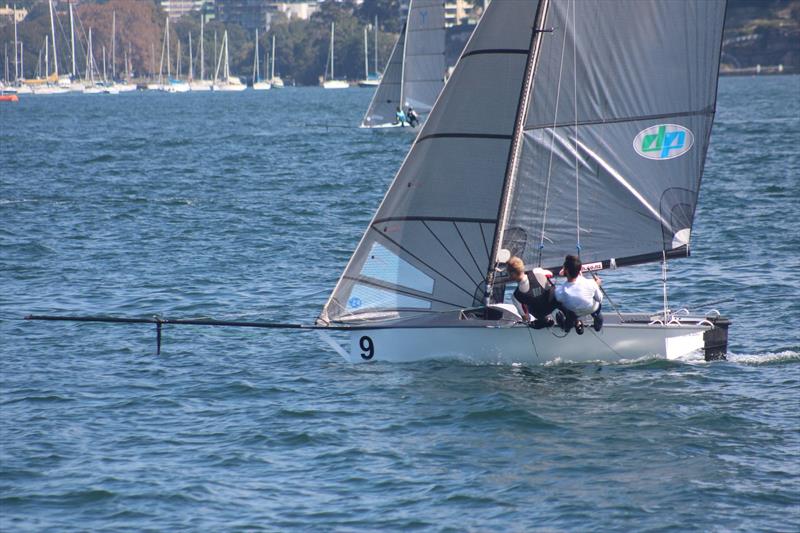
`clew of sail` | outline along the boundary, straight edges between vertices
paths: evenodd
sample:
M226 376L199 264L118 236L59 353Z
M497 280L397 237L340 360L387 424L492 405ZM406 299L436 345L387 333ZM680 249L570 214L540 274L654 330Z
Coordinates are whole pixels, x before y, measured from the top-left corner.
M584 264L623 265L688 255L688 245L715 109L719 60L726 0L601 0L595 1L551 0L545 24L553 30L543 41L531 96L532 104L525 119L521 153L503 234L503 247L522 257L527 264L552 267L561 263L565 254L579 252Z
M536 9L535 2L492 2L481 19L427 121L424 125L319 317L321 323L390 318L470 307L482 300L485 273L490 266L489 257L496 229L498 210L514 124L530 47Z

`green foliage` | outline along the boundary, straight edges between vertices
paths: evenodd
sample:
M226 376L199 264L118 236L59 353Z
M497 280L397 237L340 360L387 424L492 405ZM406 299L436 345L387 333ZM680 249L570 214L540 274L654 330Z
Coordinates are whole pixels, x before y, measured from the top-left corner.
M299 84L316 85L325 71L330 39L330 23L335 21L335 77L353 80L364 78L364 27L372 28L376 14L381 24L379 36L379 69L383 69L402 25L399 13L399 0L366 0L358 9L346 2L325 2L310 20L288 20L281 15L274 17L269 32L259 31L261 59L271 47L272 34L276 36L276 74ZM141 79L159 71L166 16L155 0L106 0L102 2L83 1L76 9L76 62L81 76L86 62L88 30L92 28L95 60L99 62L102 47L106 46L110 59L112 27L112 13L116 13L117 27L117 72L123 71L123 55L130 48L134 74ZM251 76L254 51L254 33L239 26L213 20L205 25L204 34L205 70L207 78L212 78L218 61L215 51L215 32L217 55L221 50L223 32L228 31L231 72L245 78ZM25 77L33 77L39 52L50 29L47 1L31 0L28 4L32 12L19 26L19 35L25 50ZM195 75L199 77L199 49L200 13L193 13L170 23L171 56L170 61L172 73L176 71L178 42L180 41L182 72L188 74L189 51L188 40L191 32ZM59 51L59 72L70 72L69 21L64 3L58 8L56 26ZM13 64L13 25L0 26L0 53L5 42L9 45ZM374 71L374 35L371 28L368 39L370 71Z

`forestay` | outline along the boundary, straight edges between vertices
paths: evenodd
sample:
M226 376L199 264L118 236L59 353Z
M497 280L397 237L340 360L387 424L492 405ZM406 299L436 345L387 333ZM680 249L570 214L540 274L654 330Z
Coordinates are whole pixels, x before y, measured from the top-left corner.
M531 40L535 11L529 2L493 2L489 6L465 48L452 76L406 158L320 316L320 322L383 318L469 307L482 299L484 278L489 265L489 255L496 228L497 214L512 132Z
M503 245L523 258L528 265L558 266L566 253L580 253L584 264L602 261L619 264L660 260L666 256L686 255L715 108L719 60L725 9L725 0L599 0L595 1L551 0L545 24L554 31L544 38L536 70L530 110L525 120L523 143Z

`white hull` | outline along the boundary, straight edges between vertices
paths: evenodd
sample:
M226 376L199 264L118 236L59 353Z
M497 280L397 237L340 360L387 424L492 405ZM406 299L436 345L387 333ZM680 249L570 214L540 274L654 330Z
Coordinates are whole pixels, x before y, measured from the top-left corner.
M359 87L378 87L380 84L381 80L379 79L366 79L358 82Z
M212 90L212 86L211 82L204 82L201 81L197 82L190 82L189 84L191 91L196 92L206 92Z
M274 77L276 78L272 78L271 83L272 87L275 88L284 88L284 83L282 79L278 77Z
M38 95L44 95L65 94L71 91L67 89L62 87L56 86L41 86L34 89L33 94Z
M330 80L323 82L323 88L328 89L344 89L349 88L348 82L341 80Z
M260 91L269 90L273 87L272 86L269 82L265 82L261 81L263 82L258 82L254 83L252 88L255 90Z
M165 85L163 91L171 93L184 93L190 91L190 87L188 83L184 82L176 82Z
M100 94L105 93L105 88L98 86L87 86L86 88L85 86L83 93L86 94Z
M429 360L458 360L477 363L534 365L558 362L613 362L652 358L678 359L705 351L705 355L712 358L723 355L727 341L727 320L717 323L716 317L671 315L666 326L659 315L627 313L622 315L606 314L604 327L598 333L587 323L582 336L573 331L566 333L558 326L536 330L521 322L511 306L499 304L492 309L503 311L504 318L488 320L470 314L470 310L454 313L424 316L387 321L373 325L354 325L347 329L350 338L346 349L339 345L322 329L320 334L339 354L352 363L379 361L402 363ZM718 327L722 329L721 333L711 331Z
M213 86L212 89L213 91L222 92L240 92L246 90L247 86L242 84L237 84L218 84Z
M30 86L24 85L20 85L15 88L17 94L33 94L33 91Z
M115 86L118 90L120 92L132 92L137 90L137 85L133 84L123 83L121 84L115 84Z
M411 131L417 131L420 126L414 127L409 126L411 125L402 126L398 123L382 123L384 124L368 125L363 124L359 126L360 128L367 129L379 130L383 129L404 128Z
M573 331L567 334L558 328L535 330L524 325L505 327L459 327L360 329L351 331L347 350L340 353L350 362L382 361L398 363L442 359L450 359L481 363L502 364L518 363L532 365L556 362L584 362L595 361L612 362L652 357L672 359L681 358L702 350L704 345L703 334L710 326L623 325L607 325L599 333L588 327L580 337ZM371 345L373 353L371 358L367 348Z
M147 90L163 90L163 85L158 83L150 83L146 85Z

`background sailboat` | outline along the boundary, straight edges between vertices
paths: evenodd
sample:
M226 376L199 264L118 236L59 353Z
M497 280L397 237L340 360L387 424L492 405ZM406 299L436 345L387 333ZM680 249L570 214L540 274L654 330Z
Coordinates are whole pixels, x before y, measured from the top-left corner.
M406 22L398 40L393 49L379 85L364 117L361 126L371 128L400 127L395 118L397 107L402 107L405 112L412 106L420 118L420 122L424 122L444 84L445 64L445 55L444 4L437 0L411 0Z
M272 38L271 56L270 77L270 82L273 88L284 88L284 81L280 77L275 74L276 50L276 39L274 34Z
M231 92L237 92L245 90L247 86L243 84L239 78L230 75L229 58L229 52L228 35L227 30L224 33L222 45L220 52L220 56L218 60L212 90L216 91ZM220 77L220 67L222 67L222 74Z
M330 40L329 55L324 76L324 80L322 84L323 88L328 89L341 89L348 88L349 86L348 82L344 80L336 80L335 77L334 65L335 33L335 23L331 22L331 35ZM330 73L330 77L328 77L329 71Z
M190 89L193 91L210 91L212 87L212 82L205 79L205 62L204 39L204 16L201 14L200 29L200 39L198 60L199 68L199 79L194 79L194 77L189 81Z
M381 79L381 75L378 71L378 20L375 16L374 32L374 65L375 69L373 73L370 73L369 68L368 37L368 28L364 27L364 46L365 68L365 78L359 81L359 87L375 87L379 86Z
M259 49L258 30L256 27L255 34L254 59L253 72L253 90L267 90L271 89L271 83L267 81L262 80L260 75L259 54ZM267 56L265 56L265 69L266 71L267 60Z
M511 254L521 257L529 268L541 266L557 271L566 253L579 254L589 272L663 260L688 256L689 240L714 113L725 0L621 0L599 3L576 0L541 0L537 2L492 2L484 13L454 71L318 319L318 324L350 329L349 348L336 350L349 360L405 361L455 357L478 361L539 363L555 360L616 360L646 356L678 357L705 348L707 358L725 351L728 321L717 316L693 316L669 311L665 280L663 310L637 314L606 311L606 323L601 331L565 335L559 328L531 329L507 302L504 263ZM645 51L671 50L654 60Z

